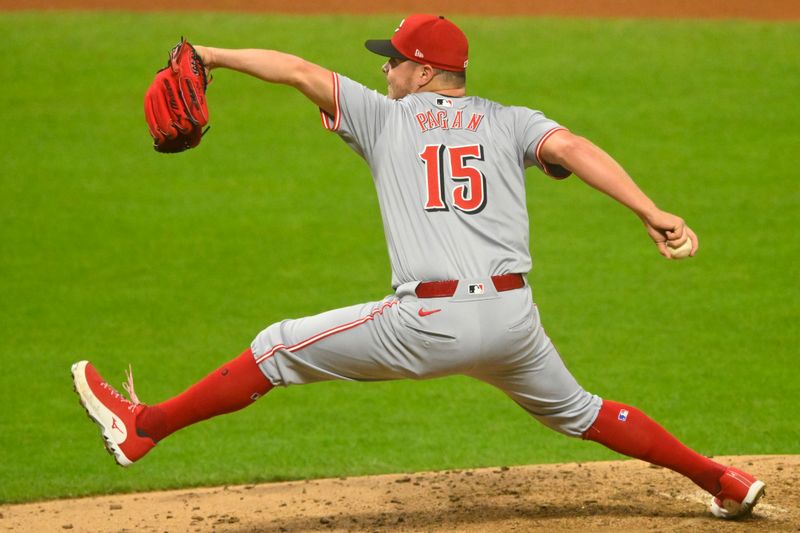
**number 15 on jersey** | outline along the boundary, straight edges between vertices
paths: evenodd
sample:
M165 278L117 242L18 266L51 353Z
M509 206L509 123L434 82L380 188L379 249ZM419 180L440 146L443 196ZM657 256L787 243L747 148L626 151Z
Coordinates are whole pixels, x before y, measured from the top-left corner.
M425 165L427 195L424 210L429 211L449 211L449 205L467 214L477 214L485 208L487 199L485 174L469 163L484 160L484 149L481 144L461 146L427 145L419 155ZM447 198L447 186L453 184L450 197Z

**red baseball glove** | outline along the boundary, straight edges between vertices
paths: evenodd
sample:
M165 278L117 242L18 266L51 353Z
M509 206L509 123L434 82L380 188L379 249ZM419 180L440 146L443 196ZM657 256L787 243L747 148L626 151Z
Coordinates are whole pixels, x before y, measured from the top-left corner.
M159 71L145 94L144 103L145 118L154 141L154 149L159 152L174 153L196 147L200 142L208 121L208 112L205 94L210 78L209 74L196 50L183 37L180 43L171 50L167 66Z

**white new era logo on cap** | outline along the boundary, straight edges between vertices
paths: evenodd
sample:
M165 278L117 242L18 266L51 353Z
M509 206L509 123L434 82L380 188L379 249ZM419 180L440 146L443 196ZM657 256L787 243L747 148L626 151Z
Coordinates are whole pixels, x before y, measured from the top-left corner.
M419 58L424 58L424 54L418 49L416 49L414 55Z

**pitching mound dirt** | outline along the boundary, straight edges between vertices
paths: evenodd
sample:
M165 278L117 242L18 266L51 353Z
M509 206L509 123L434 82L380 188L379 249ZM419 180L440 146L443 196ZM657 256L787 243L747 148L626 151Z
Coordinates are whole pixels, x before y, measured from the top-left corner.
M69 531L74 532L309 532L313 531L388 532L451 532L584 530L589 531L797 531L800 526L800 456L719 457L719 461L751 471L767 483L767 493L752 516L736 523L716 519L707 512L708 496L686 479L670 471L638 461L599 462L390 475L222 487L53 501L0 507L0 530L19 532Z

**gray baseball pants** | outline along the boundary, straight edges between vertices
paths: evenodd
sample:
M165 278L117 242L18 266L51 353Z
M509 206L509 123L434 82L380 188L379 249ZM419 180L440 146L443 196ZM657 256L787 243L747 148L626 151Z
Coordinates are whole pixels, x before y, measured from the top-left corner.
M402 284L394 294L382 300L329 311L314 316L275 323L258 334L251 346L256 362L274 386L286 386L332 380L370 381L404 379L424 379L456 374L469 376L498 387L539 421L558 432L579 437L593 424L603 401L584 390L570 373L542 327L529 287L497 293L489 278L460 282L454 296L442 298L418 298L414 292L417 282ZM469 285L482 284L484 294L469 294Z

